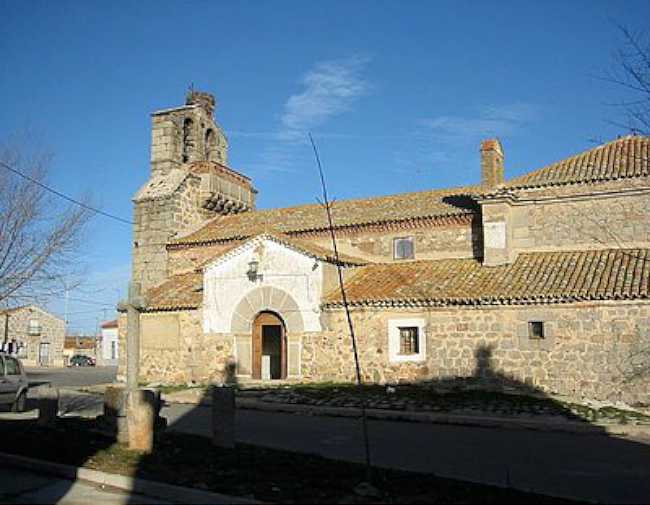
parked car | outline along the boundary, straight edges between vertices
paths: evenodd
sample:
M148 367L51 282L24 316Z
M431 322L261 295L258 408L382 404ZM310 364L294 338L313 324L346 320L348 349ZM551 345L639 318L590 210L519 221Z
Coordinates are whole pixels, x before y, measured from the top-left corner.
M28 380L21 362L16 358L0 352L0 404L5 405L10 405L13 412L21 412L25 410L28 387Z
M70 359L69 366L73 367L90 366L95 366L96 362L94 358L88 356L82 355L75 355Z

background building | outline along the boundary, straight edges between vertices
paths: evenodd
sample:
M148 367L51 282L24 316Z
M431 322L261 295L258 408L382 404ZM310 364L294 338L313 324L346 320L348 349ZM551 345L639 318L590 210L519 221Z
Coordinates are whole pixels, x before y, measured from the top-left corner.
M102 322L101 329L101 337L100 350L97 364L103 366L114 366L118 364L119 351L118 330L118 324L117 320Z
M29 305L5 310L0 312L0 340L5 347L10 347L14 353L17 347L17 355L26 366L42 366L59 367L64 365L63 350L64 346L65 324L63 320L34 305Z

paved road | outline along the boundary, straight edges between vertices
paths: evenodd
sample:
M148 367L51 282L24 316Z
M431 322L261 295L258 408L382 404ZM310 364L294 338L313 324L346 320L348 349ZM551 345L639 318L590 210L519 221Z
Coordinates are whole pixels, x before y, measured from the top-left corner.
M369 428L373 460L376 465L437 474L441 476L511 487L545 494L605 502L628 503L647 503L650 492L650 445L601 435L582 435L382 421L369 421ZM316 453L326 457L363 462L360 421L348 418L317 417L246 410L237 412L238 441L247 443L308 453ZM170 405L161 412L167 418L171 429L210 436L210 408L185 405Z
M552 495L602 502L627 503L647 503L650 495L650 444L600 435L582 435L382 421L369 421L373 461L376 465L430 473L459 479L505 486ZM360 421L348 418L318 417L246 410L238 410L237 417L238 440L246 443L307 453L315 453L331 458L363 462ZM165 407L162 412L173 430L209 436L211 408L176 404ZM101 397L84 396L77 399L87 411L101 410Z
M101 505L154 504L169 503L160 499L156 499L115 489L79 481L75 482L60 478L42 475L42 473L16 469L0 464L0 503L76 505L96 504Z
M53 386L60 387L75 387L109 383L114 382L117 371L117 367L81 367L59 368L41 368L25 367L30 383L35 383L50 382Z

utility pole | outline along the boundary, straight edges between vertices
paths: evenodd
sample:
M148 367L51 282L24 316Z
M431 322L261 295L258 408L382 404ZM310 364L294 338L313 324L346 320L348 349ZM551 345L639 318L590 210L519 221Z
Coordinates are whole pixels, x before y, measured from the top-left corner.
M69 291L67 283L68 282L64 280L64 339L67 334L68 318L69 296Z
M9 340L9 329L10 311L9 304L8 300L5 300L5 321L4 330L3 343L0 349L4 351L8 352Z
M9 310L7 309L5 313L5 321L4 336L3 349L6 349L9 339L9 320L10 316L9 314Z

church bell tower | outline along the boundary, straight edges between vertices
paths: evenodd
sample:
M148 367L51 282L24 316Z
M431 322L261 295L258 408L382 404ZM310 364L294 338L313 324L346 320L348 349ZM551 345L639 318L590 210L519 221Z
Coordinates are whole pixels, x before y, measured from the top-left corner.
M220 215L249 211L255 207L255 191L250 178L228 167L228 144L225 134L214 118L216 103L214 95L191 89L186 96L185 105L152 112L151 149L151 169L150 178L134 197L134 229L132 279L136 282L140 282L145 290L162 282L167 278L167 243L175 237L205 221Z

